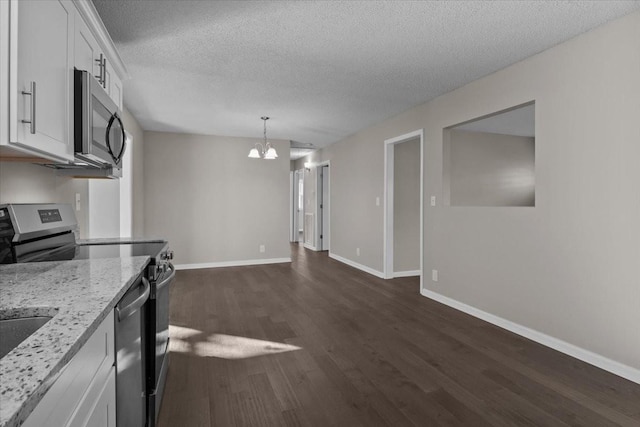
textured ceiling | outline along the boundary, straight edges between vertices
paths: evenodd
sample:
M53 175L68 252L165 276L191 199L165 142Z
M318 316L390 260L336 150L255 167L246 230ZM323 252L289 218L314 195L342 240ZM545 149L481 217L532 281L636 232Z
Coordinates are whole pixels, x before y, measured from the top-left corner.
M268 137L326 146L368 126L539 52L610 20L640 8L639 1L297 1L140 1L94 0L95 5L127 66L132 79L125 82L126 106L147 130L254 137L262 137L262 115L269 115Z

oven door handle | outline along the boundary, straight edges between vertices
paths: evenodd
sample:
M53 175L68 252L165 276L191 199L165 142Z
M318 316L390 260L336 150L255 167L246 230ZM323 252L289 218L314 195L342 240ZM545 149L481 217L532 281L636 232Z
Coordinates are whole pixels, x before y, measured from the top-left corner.
M147 279L143 277L142 280L145 288L142 294L137 298L133 302L127 306L123 308L116 307L116 312L118 317L118 321L121 321L132 315L136 312L142 307L149 297L150 293L150 285Z
M161 282L156 285L156 291L158 291L165 286L175 278L176 272L175 267L169 262L168 264L171 271L171 274L165 279Z

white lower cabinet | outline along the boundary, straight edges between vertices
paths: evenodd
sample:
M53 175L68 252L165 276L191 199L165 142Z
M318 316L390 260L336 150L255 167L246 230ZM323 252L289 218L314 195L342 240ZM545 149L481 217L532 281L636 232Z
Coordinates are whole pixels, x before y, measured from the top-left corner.
M112 311L85 344L63 369L51 387L24 423L25 427L58 426L73 427L86 426L95 427L103 426L115 427L115 406L116 396L115 387L114 316Z

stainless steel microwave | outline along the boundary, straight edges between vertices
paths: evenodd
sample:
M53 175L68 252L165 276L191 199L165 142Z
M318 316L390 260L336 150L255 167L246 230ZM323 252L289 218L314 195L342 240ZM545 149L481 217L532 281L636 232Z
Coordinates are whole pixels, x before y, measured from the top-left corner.
M74 140L76 160L98 168L106 168L121 169L121 164L126 146L125 130L121 118L121 113L117 105L93 76L86 71L75 69L74 74Z

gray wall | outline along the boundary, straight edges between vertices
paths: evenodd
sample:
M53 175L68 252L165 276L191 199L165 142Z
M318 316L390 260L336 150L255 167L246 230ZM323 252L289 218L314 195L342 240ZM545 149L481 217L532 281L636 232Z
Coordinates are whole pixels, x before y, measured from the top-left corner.
M439 282L432 282L426 273L424 288L640 370L640 290L637 265L640 258L640 167L640 122L640 13L635 13L605 25L364 130L324 150L320 155L331 159L332 252L382 272L383 208L375 206L375 196L382 197L384 140L424 128L425 201L436 195L437 207L425 202L424 271L439 270ZM536 207L525 209L502 207L459 207L442 205L443 128L534 100L536 104ZM362 257L355 257L355 247L363 248Z
M282 258L290 258L289 235L289 141L271 140L280 157L275 160L249 159L247 155L257 139L153 132L145 132L144 197L144 215L145 235L168 237L175 254L175 264L202 264ZM265 253L258 252L260 244L265 244Z
M445 200L454 206L535 206L535 138L529 137L482 132L474 132L450 129L444 131L443 189Z
M394 243L393 253L394 267L394 272L419 271L420 264L420 139L415 139L394 145L394 225L393 235Z

